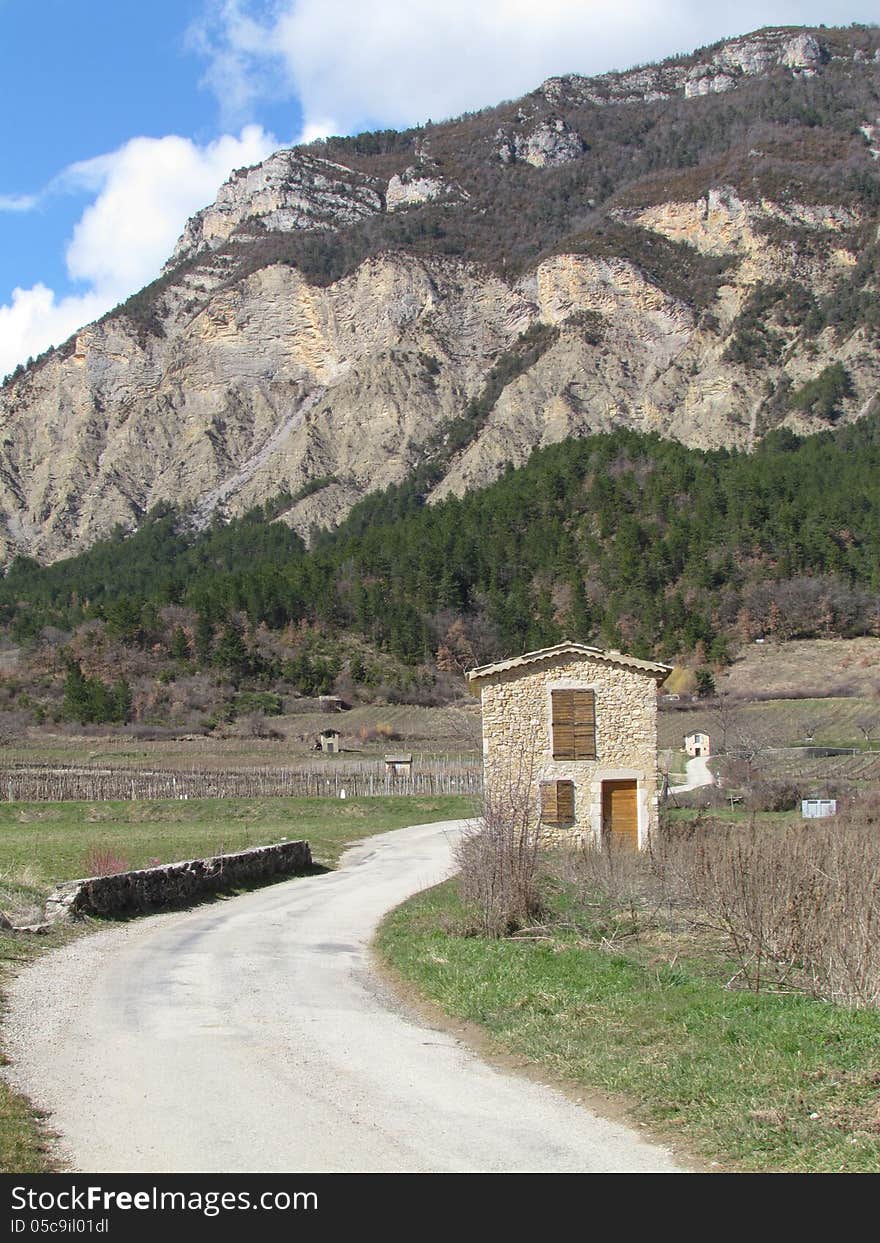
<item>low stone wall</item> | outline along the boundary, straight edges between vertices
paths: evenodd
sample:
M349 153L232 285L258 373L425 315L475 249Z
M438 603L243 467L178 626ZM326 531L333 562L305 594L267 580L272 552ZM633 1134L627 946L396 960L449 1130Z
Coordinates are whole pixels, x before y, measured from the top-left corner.
M237 887L307 870L313 864L308 841L291 841L198 860L192 860L111 875L74 880L59 885L46 902L46 919L50 922L87 916L113 916L148 912L188 905L210 895Z

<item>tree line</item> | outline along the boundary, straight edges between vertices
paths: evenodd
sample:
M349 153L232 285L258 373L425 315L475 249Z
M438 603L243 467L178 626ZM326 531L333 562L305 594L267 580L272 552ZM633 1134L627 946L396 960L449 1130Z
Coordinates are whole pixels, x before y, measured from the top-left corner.
M240 680L273 674L253 641L254 631L312 623L329 635L351 632L408 665L449 657L493 659L569 637L663 659L698 650L709 661L722 663L736 640L775 635L784 638L871 633L880 629L880 415L803 439L782 428L767 435L754 453L697 450L625 429L543 448L486 488L428 505L429 479L423 473L365 498L336 530L320 533L309 550L290 528L265 516L276 511L270 502L239 518L195 533L173 509L155 513L131 536L120 531L83 554L44 568L23 557L13 562L0 586L0 623L18 642L37 637L49 626L69 631L96 618L123 643L144 647L155 641L159 609L173 603L192 611L194 633L174 632L177 658L228 669ZM329 689L338 668L306 655L292 675L311 690Z

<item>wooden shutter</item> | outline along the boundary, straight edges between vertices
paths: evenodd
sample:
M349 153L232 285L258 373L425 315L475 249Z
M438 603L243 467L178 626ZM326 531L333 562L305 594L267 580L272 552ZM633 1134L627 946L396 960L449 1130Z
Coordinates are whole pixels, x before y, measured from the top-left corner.
M574 783L570 781L540 783L541 821L547 824L565 824L574 822Z
M540 792L541 810L540 817L542 822L555 825L558 821L557 782L546 782L540 784Z
M570 823L574 821L574 783L570 781L561 781L556 783L557 811L560 823Z
M595 692L591 690L573 690L551 690L552 718L552 744L553 758L560 760L597 759L595 716Z

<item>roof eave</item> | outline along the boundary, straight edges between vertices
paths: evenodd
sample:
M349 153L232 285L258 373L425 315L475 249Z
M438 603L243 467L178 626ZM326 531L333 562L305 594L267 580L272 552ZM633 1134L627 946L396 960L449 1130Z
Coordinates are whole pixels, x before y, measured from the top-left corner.
M481 683L492 676L521 669L567 655L588 657L627 668L654 678L658 685L672 672L672 667L656 662L645 661L614 650L607 650L570 642L566 642L542 649L503 661L477 667L467 672L466 676L470 692L476 696L480 693Z

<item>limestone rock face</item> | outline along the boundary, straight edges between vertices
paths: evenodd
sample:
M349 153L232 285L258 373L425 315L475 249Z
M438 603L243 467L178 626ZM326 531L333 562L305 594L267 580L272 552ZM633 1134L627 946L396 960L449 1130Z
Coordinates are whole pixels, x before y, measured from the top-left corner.
M780 63L789 68L797 70L815 70L823 61L823 51L817 40L810 34L804 33L794 37L785 47L780 58Z
M731 186L719 186L697 201L668 203L632 212L617 212L617 216L678 242L683 242L704 254L740 256L739 276L740 281L774 281L783 273L811 280L814 274L792 256L791 250L772 242L762 226L772 221L793 228L829 234L840 233L842 241L859 222L859 214L844 205L788 203L742 199ZM832 250L828 252L831 265L848 262L845 257Z
M222 186L214 203L192 217L174 250L169 268L205 249L219 247L237 230L246 225L253 229L284 232L299 229L329 230L381 212L383 205L380 183L348 168L302 151L285 150L276 153L255 167L237 172Z
M502 162L506 164L521 160L537 168L552 167L580 158L586 148L582 138L560 117L539 124L531 133L506 135L502 129L496 136L498 140L497 153Z
M692 65L683 64L674 60L630 72L607 74L592 78L569 75L547 79L539 90L553 107L569 102L603 105L624 102L653 102L681 94L688 98L729 91L736 87L742 79L766 74L781 67L796 75L812 76L827 58L827 52L813 35L805 32L797 34L783 29L765 31L721 44L709 58Z
M367 492L401 482L431 454L445 455L431 501L491 482L509 464L522 465L536 447L625 425L705 448L748 447L779 421L801 433L828 426L782 398L840 361L853 383L838 418L852 421L873 408L880 385L880 352L863 319L837 339L831 327L807 335L795 324L772 320L776 354L754 365L735 361L742 315L758 285L799 287L806 301L832 293L843 274L860 274L878 224L870 196L834 197L830 181L758 183L746 161L762 152L735 153L744 175L713 161L666 180L664 169L593 198L595 181L629 176L624 155L606 167L598 157L616 118L586 146L583 105L672 100L670 111L727 109L714 95L740 89L748 76L822 73L829 55L824 36L773 29L627 74L552 79L515 106L401 135L371 136L276 153L257 167L233 173L213 203L190 219L160 282L16 375L0 389L0 564L20 554L51 561L84 549L119 525L130 531L157 505L179 505L199 524L242 512L285 491L294 498L283 519L302 533L338 522ZM860 138L846 131L842 160L867 177L876 170ZM861 69L850 53L846 71L873 83L878 62L871 36L863 36ZM476 398L480 414L465 445L449 429ZM873 117L874 96L860 86L858 117ZM861 128L873 154L880 146L877 120ZM650 111L646 133L661 122L660 106Z
M705 74L700 67L689 76L684 85L684 92L686 99L714 93L723 93L735 88L736 79L727 73Z
M389 212L446 197L462 198L461 191L457 192L441 178L428 176L417 167L411 165L401 174L392 176L388 184L385 197L386 208Z
M699 447L749 446L768 375L724 360L734 321L757 280L797 279L819 290L856 257L848 247L855 214L843 206L746 201L726 186L695 202L668 202L635 212L632 222L703 253L737 258L714 306L715 328L702 327L691 306L667 293L627 258L558 254L511 282L463 260L390 253L364 261L351 275L326 287L311 285L297 269L278 263L228 284L222 257L207 254L162 295L162 334L146 334L122 315L83 329L67 353L59 352L0 391L0 554L5 561L20 552L49 561L86 547L118 525L132 529L159 502L191 506L202 523L216 513L236 514L286 489L295 496L311 479L330 480L284 516L301 532L338 521L364 493L403 480L419 461L424 446L480 392L495 361L534 323L554 325L558 336L546 352L503 390L484 426L449 466L432 499L491 482L507 463L522 464L536 446L622 425L660 433ZM800 384L834 360L845 361L856 388L849 418L861 412L880 382L880 359L857 337L840 348L823 336L787 359L784 373ZM841 239L818 260L769 241L757 227L770 218ZM796 430L815 430L804 416L790 417Z
M870 154L873 159L880 159L880 117L878 117L874 123L870 123L860 127L860 131L864 136L868 144Z

